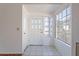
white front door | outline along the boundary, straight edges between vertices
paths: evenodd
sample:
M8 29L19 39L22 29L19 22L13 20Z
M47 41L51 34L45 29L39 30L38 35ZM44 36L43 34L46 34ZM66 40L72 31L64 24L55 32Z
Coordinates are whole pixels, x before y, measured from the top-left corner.
M32 27L31 25L32 29L31 27L31 37L30 44L33 45L43 45L43 40L42 36L43 32L43 18L41 17L33 17L31 21L32 25L31 23Z
M39 17L35 18L35 20L33 17L32 22L32 27L31 38L30 42L32 42L29 44L36 45L49 45L50 41L50 25L49 18L47 17L43 17L37 18Z

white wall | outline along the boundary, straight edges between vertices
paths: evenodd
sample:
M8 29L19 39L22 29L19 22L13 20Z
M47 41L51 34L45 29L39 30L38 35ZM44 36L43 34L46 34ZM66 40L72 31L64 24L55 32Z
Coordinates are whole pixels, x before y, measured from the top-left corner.
M78 3L76 4L72 4L72 54L75 55L76 55L76 43L79 43L79 4ZM77 52L79 52L78 50Z
M26 10L24 4L22 7L22 52L24 52L24 51L27 47L29 44L29 36L28 27L29 27L28 23L29 17L28 19L29 11L28 13L27 8Z
M79 36L78 37L79 32L79 25L78 27L79 23L79 4L78 3L76 4L72 4L72 27L74 34L73 33L75 41L78 42L79 42L79 38L78 40Z
M50 37L50 44L49 45L53 47L54 45L55 47L55 42L54 38L56 37L56 15L55 17L53 13L51 16L53 18L52 25L52 35Z
M21 31L22 27L21 24L22 26L21 20L22 22L22 8L20 4L0 4L0 54L4 54L5 52L5 54L10 53L14 53L12 54L17 53L22 53L22 31L21 33L22 29ZM17 28L19 28L18 32L17 29Z

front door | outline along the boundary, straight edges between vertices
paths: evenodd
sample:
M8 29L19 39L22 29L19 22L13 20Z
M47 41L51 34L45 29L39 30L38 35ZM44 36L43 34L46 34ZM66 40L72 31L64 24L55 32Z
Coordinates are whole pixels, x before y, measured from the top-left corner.
M31 37L32 37L31 41L30 41L32 45L49 45L50 41L50 19L47 17L34 17L36 18L32 18L32 28Z

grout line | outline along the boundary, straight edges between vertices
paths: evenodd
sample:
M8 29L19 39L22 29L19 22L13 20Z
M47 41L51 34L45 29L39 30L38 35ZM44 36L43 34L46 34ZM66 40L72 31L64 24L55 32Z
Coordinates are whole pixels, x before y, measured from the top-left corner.
M43 45L28 45L31 46L45 46Z

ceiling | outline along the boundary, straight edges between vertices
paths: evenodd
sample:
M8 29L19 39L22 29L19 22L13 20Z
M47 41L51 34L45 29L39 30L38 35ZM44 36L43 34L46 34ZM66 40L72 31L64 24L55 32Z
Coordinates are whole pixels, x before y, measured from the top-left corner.
M44 4L46 3L43 4L39 3L37 4L24 4L24 6L27 10L28 12L33 13L53 13L62 5L64 4L58 3L52 3Z

